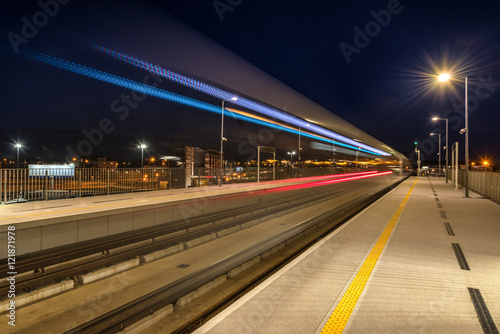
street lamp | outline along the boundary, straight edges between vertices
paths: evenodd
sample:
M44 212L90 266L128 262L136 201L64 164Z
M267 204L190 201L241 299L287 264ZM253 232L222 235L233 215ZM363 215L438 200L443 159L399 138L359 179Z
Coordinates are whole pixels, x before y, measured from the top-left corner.
M17 143L13 146L17 149L17 163L16 165L18 169L19 167L19 150L22 146L21 144Z
M358 150L356 152L356 173L358 170L358 156L360 147L358 147Z
M431 119L434 121L445 120L446 122L446 147L445 145L446 155L445 159L446 163L445 168L445 173L446 183L448 183L448 176L447 172L448 168L448 118L444 118L434 117Z
M235 101L239 98L233 96L229 99L231 100L222 100L221 121L221 139L220 160L220 167L219 184L217 185L221 186L222 184L223 170L223 142L228 140L224 137L224 105L226 101Z
M141 168L143 168L143 161L144 163L143 155L144 149L148 148L147 147L147 145L143 144L141 144L137 147L141 149Z
M297 153L294 151L290 152L287 153L291 156L291 165L293 168L293 155L294 155Z
M336 174L335 157L335 145L333 141L332 143L332 160L333 170L333 174Z
M468 76L465 76L464 81L465 79L465 128L460 131L461 134L465 133L465 197L469 197L469 153L468 120ZM446 73L439 75L438 80L442 82L448 81L451 77L449 74Z
M439 157L439 176L440 178L441 168L441 134L437 133L430 133L431 136L438 135L438 137L439 143L438 141L439 151L438 155Z

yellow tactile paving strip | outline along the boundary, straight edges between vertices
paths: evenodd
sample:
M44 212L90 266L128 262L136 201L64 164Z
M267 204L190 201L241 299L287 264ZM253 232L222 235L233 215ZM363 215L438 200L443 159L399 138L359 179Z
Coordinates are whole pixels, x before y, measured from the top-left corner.
M372 272L396 225L418 180L418 177L391 218L374 246L349 286L332 314L320 333L341 333L343 332L356 305L370 277Z

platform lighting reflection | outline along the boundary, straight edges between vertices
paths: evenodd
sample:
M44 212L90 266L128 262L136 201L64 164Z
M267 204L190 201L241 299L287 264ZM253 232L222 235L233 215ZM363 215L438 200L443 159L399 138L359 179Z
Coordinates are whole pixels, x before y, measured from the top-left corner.
M94 45L95 49L111 55L115 58L157 75L204 93L218 98L227 100L235 94L231 93L197 80L187 77L134 57L108 49L102 46ZM351 139L338 134L334 132L310 123L304 120L284 113L278 110L244 98L239 98L234 103L241 106L300 127L309 127L311 131L318 133L337 140L357 146L361 146L366 150L377 153L384 156L390 156L389 153L376 149L367 145L358 143Z
M208 111L215 113L221 113L221 108L208 103L187 97L144 84L101 71L85 66L77 64L51 56L36 52L31 52L26 55L34 59L71 72L112 84L146 94L154 97ZM288 128L283 126L271 123L244 115L237 115L236 118L256 124L262 125L284 131L297 134L297 130ZM309 134L304 134L304 136L315 139L332 143L332 139L327 139ZM338 142L334 144L346 147L356 149L356 147ZM368 150L363 150L365 152L374 155L380 156L381 154Z

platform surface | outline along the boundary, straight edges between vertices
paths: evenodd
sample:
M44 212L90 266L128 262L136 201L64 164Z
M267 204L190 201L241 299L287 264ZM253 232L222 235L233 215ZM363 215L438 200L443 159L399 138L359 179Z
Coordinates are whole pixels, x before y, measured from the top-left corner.
M451 184L445 184L444 179L421 177L412 177L293 261L270 278L201 327L195 333L439 333L495 333L493 328L484 332L468 288L480 293L494 326L500 325L500 205L471 191L470 198L464 198L464 190L453 190ZM462 269L452 244L458 244L469 269ZM383 248L376 252L382 239ZM371 264L371 271L366 271Z

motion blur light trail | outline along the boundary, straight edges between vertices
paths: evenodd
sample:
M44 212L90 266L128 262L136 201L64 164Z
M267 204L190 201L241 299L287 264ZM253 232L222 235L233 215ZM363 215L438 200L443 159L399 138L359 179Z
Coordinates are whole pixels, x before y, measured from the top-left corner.
M294 190L314 187L332 184L362 179L392 174L392 171L379 172L373 171L375 172L367 172L344 174L338 174L339 178L306 183L302 184L288 186L267 190L267 192L276 192Z
M228 92L200 81L182 75L128 55L111 50L102 46L94 45L95 49L108 54L115 58L157 75L212 96L216 97L222 100L229 100L235 95ZM332 131L323 128L299 118L286 114L278 110L239 96L233 103L268 116L278 119L297 126L302 127L314 132L355 146L365 149L368 153L385 156L390 156L390 154L354 140L340 135Z
M33 51L31 52L25 52L27 56L34 59L71 72L129 89L151 96L215 113L221 114L221 108L208 103L164 90L128 79L92 68L48 55ZM273 121L247 114L239 113L233 116L238 119L292 133L299 134L298 130ZM353 146L315 135L302 131L300 135L307 137L327 142L372 154L380 156L380 154Z
M357 147L333 140L329 138L311 133L303 130L301 131L288 125L281 123L259 116L255 115L239 110L232 108L224 108L233 114L237 114L242 117L235 117L238 118L247 120L247 121L272 127L295 134L310 138L317 139L340 146L346 147L358 151L368 153L368 154L380 156L380 155L364 149Z

